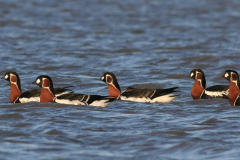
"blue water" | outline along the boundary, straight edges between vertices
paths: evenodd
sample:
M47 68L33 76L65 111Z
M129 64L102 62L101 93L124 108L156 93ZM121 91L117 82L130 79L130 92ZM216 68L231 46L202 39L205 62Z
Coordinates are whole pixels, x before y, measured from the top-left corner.
M114 101L105 108L86 106L75 106L49 103L45 104L37 103L11 104L9 98L9 84L1 79L0 104L0 159L129 159L200 159L240 159L240 112L239 107L232 107L228 101L223 99L203 100L193 100L190 93L193 81L187 77L192 69L199 68L205 72L207 82L207 86L229 83L220 76L228 69L239 71L240 22L240 1L235 0L229 1L186 0L182 1L144 0L119 1L115 0L91 0L87 1L67 0L36 1L30 0L0 0L0 60L1 66L0 75L4 76L6 71L14 69L20 76L23 91L39 87L31 84L39 75L45 74L51 76L55 87L74 86L73 90L78 93L108 95L107 85L98 80L104 72L111 71L115 74L123 92L129 86L135 86L143 88L159 88L180 87L180 96L169 103L142 103L123 101Z

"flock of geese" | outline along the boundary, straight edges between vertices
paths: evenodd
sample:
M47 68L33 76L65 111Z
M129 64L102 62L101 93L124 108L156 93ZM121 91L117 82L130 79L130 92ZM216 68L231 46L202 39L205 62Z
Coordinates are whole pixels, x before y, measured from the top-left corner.
M37 85L42 89L32 89L22 93L20 79L18 74L14 71L10 71L5 73L3 79L10 82L10 99L11 103L24 103L34 101L45 103L52 102L74 105L89 105L94 106L105 107L111 102L117 99L141 102L158 103L166 103L170 102L175 98L179 96L179 94L173 94L177 91L178 87L169 88L165 89L141 89L130 87L128 87L126 91L122 92L117 80L116 76L110 72L104 73L100 79L108 85L109 96L89 95L76 93L69 89L69 87L59 88L54 88L53 83L50 77L46 75L42 75L36 78L36 80L32 83ZM232 106L240 105L239 94L240 96L239 83L239 77L237 72L233 70L226 70L222 77L229 81L229 85L217 85L206 88L206 81L204 73L201 69L193 69L190 73L189 77L195 80L192 89L191 94L194 99L202 99L221 98L228 99Z

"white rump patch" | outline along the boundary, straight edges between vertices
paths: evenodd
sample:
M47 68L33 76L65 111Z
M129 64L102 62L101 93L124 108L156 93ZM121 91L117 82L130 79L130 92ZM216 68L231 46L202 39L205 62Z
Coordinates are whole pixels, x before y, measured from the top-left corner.
M8 79L9 76L6 74L4 78L7 79Z

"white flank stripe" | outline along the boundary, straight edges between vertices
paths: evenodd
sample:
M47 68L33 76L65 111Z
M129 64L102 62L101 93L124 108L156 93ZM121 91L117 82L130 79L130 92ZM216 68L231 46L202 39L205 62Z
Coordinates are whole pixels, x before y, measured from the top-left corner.
M106 102L110 100L106 99L105 99L103 100L95 101L90 104L92 106L102 107L106 107L110 102Z
M34 102L32 101L36 102L40 102L40 97L31 97L29 98L19 98L19 100L21 103Z
M57 97L65 94L67 94L70 92L64 92L62 93L54 95Z
M228 96L228 92L230 91L226 90L228 91L209 91L205 90L205 94L213 97L223 97L223 95L224 95Z
M55 101L57 103L64 104L77 105L86 105L88 104L78 101L80 100L75 100L71 101L68 99L61 99L61 100L56 98Z
M154 98L150 103L154 103L158 102L165 103L171 102L171 101L178 96L172 94L168 94L166 95Z
M120 99L123 100L131 101L142 102L149 102L152 100L149 98L143 98L129 97L121 96Z
M121 96L121 100L126 100L130 101L143 102L156 103L158 102L163 103L167 103L171 101L175 98L176 98L176 96L172 94L167 94L169 95L165 95L163 96L157 97L151 100L150 98L141 98L129 97Z
M67 99L57 99L56 97L55 102L58 103L63 104L78 105L88 105L100 107L106 107L109 103L110 102L106 103L108 100L108 99L105 100L95 101L90 104L85 103L78 100L75 100L71 101Z

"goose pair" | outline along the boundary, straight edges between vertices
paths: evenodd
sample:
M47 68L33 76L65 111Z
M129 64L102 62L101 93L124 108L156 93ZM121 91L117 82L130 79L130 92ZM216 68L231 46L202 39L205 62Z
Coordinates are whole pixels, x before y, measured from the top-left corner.
M51 78L48 76L39 76L35 82L33 83L38 85L42 88L40 89L35 89L29 90L25 92L22 92L21 87L20 79L18 74L15 72L11 71L5 73L4 77L1 78L9 82L10 82L10 99L11 103L24 103L32 101L41 102L43 103L52 102L67 104L78 105L88 105L105 107L106 106L113 100L106 97L107 96L92 95L88 95L75 93L70 90L69 87L59 88L53 88L53 84ZM68 91L70 92L65 92Z
M239 97L240 93L239 86L239 76L237 72L233 70L226 70L222 77L223 78L227 79L229 81L229 85L216 85L206 88L206 83L205 76L203 71L199 69L195 69L191 71L189 77L194 79L195 81L191 92L193 99L205 99L218 98L222 98L229 99L230 104L233 106L238 106L240 105L240 101Z

